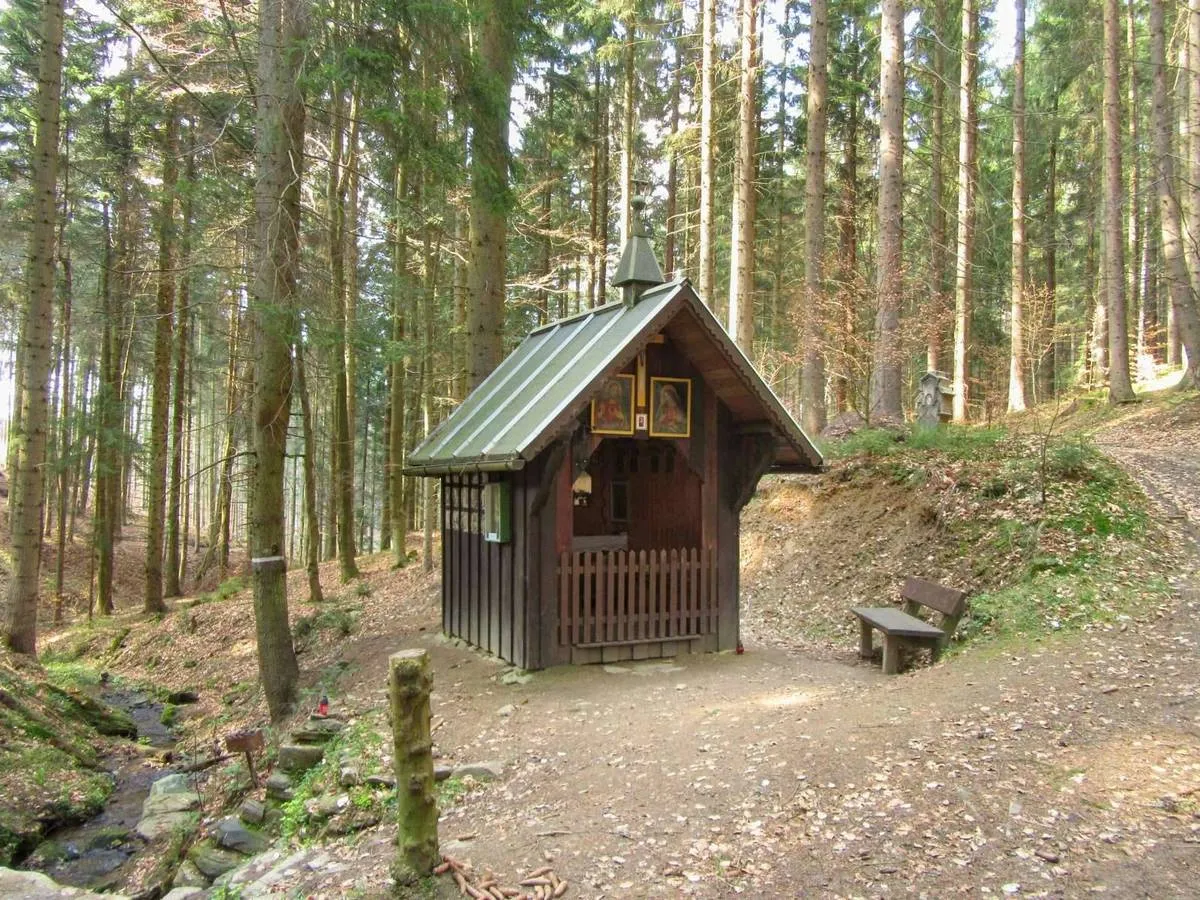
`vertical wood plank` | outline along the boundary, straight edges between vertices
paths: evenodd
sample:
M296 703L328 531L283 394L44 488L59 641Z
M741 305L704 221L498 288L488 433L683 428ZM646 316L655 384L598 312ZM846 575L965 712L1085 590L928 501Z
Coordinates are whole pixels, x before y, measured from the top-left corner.
M717 633L720 613L720 590L718 558L720 553L714 548L710 551L709 570L709 596L708 600L709 620L708 632Z
M669 636L672 620L674 614L673 605L673 585L675 573L675 553L663 548L662 553L663 569L662 586L664 595L662 605L662 626L660 630L660 636Z
M443 571L442 594L443 603L442 612L442 628L445 633L450 634L454 571L454 543L452 539L450 526L451 522L450 506L452 493L449 487L453 482L448 476L444 482L442 501L442 567Z
M647 627L645 638L657 637L658 591L658 552L652 549L649 554L649 567L648 580L649 584L646 621Z
M616 622L613 611L614 578L617 574L613 570L613 559L614 553L604 553L604 581L605 585L604 600L604 641L616 641Z
M569 615L569 607L568 584L569 554L565 552L558 557L558 592L559 614L559 644L565 646L569 645L568 634L570 624Z
M594 643L595 614L593 590L594 570L594 553L588 550L584 555L583 582L583 604L584 626L581 643Z
M620 554L620 568L617 572L617 594L619 601L618 607L620 611L620 640L629 641L629 552L622 550Z
M637 554L636 563L636 571L632 580L635 594L635 602L631 620L634 625L634 631L633 640L640 640L645 638L645 628L643 620L647 595L647 589L645 578L647 567L646 555L644 550L639 550Z
M696 613L699 599L699 556L702 551L698 548L692 548L689 552L689 571L687 623L687 635L693 635L697 633Z

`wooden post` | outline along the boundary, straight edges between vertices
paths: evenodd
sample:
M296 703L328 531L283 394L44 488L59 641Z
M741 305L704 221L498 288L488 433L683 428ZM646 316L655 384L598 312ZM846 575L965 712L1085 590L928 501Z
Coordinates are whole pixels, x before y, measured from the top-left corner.
M860 658L865 659L870 659L873 655L873 649L872 626L864 619L860 619Z
M412 885L429 874L439 861L438 834L438 812L433 773L430 701L432 678L427 652L420 648L394 653L389 659L389 688L394 740L394 759L398 808L398 852L391 872L400 885Z
M901 640L899 636L895 635L885 634L882 667L884 674L898 674L900 666L900 658Z

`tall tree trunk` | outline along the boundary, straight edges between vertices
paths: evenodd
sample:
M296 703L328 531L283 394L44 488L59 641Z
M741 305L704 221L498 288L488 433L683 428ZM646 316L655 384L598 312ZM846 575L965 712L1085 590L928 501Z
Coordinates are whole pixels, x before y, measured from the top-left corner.
M308 9L305 0L261 0L256 154L258 171L255 193L257 224L257 256L252 296L255 330L254 432L255 458L250 554L253 560L253 588L260 675L272 721L278 722L293 710L297 697L298 667L288 623L284 537L283 481L293 374L291 352L297 330L295 307L299 269L299 232L305 108L299 75L303 64Z
M1190 193L1185 183L1189 169L1186 157L1189 150L1188 115L1190 84L1186 74L1189 68L1190 46L1187 37L1187 25L1183 24L1182 33L1177 40L1175 33L1177 25L1169 21L1172 15L1178 16L1182 4L1166 8L1164 15L1167 19L1167 43L1168 65L1170 65L1170 44L1175 43L1175 68L1171 74L1172 86L1168 88L1168 103L1173 106L1173 112L1177 125L1172 136L1172 150L1176 160L1172 190L1177 199L1180 211L1180 251L1188 270L1193 299L1196 286L1196 265L1188 256L1189 237L1187 233L1191 201ZM1184 358L1179 323L1173 307L1168 303L1168 362L1172 368L1184 365Z
M1013 166L1010 329L1010 354L1008 408L1009 412L1020 412L1026 408L1025 376L1026 362L1025 330L1024 326L1027 268L1025 167L1026 163L1025 144L1025 0L1015 0L1016 18L1013 72Z
M304 454L303 476L304 486L304 521L305 525L304 558L309 591L309 603L321 603L324 599L319 576L320 542L319 508L317 502L316 442L312 408L308 388L304 358L305 348L301 340L297 339L294 348L296 387L301 406Z
M602 109L603 123L601 134L601 153L600 196L599 206L600 214L599 228L600 248L600 275L597 285L596 306L603 306L607 301L607 272L610 225L610 194L609 189L611 145L611 102L606 91Z
M1056 392L1057 368L1056 364L1057 344L1057 269L1056 262L1057 240L1057 151L1059 135L1056 108L1053 113L1052 129L1048 152L1044 248L1046 294L1041 326L1042 340L1038 371L1038 392L1040 401L1049 400Z
M838 217L838 279L841 298L839 306L839 351L841 359L840 370L835 380L835 407L840 414L850 407L857 348L855 334L857 318L856 313L857 294L856 283L858 240L857 220L858 198L857 164L859 107L857 94L850 93L845 119L842 160L839 170L839 178L841 186Z
M715 138L714 123L716 47L716 20L718 0L702 0L702 32L701 37L702 53L700 119L699 237L698 244L699 296L711 308L716 301L715 236Z
M758 134L756 45L757 41L757 0L740 0L740 48L738 122L738 141L733 174L734 199L732 213L732 230L728 308L728 328L735 341L747 358L752 358L755 328L754 277L755 233L755 160Z
M638 93L636 60L637 61L636 47L637 33L636 8L632 5L625 23L625 39L623 49L623 85L621 132L621 208L620 212L621 246L625 247L630 235L632 209L631 205L634 189L634 161L636 134L636 116L635 109Z
M71 220L72 207L69 176L71 133L69 127L64 129L62 161L64 172L62 192L63 196L57 241L58 261L62 271L62 285L60 305L61 348L56 374L59 389L57 483L57 524L55 578L55 625L61 624L63 616L65 566L72 467L69 460L73 435L72 387L73 383L72 348L72 311L74 286L73 269L69 243L65 238L68 224Z
M680 228L678 211L679 153L676 145L680 131L680 111L681 87L684 57L678 28L673 35L675 59L671 77L670 109L669 120L670 133L666 150L668 157L667 190L664 250L664 271L668 280L674 278L680 266L677 260L677 233L686 230Z
M1188 176L1186 180L1187 202L1186 236L1184 247L1184 255L1189 264L1194 310L1197 296L1200 292L1200 0L1189 0L1187 10L1188 32L1187 100L1186 155ZM1196 361L1190 360L1192 373L1198 372Z
M1123 225L1123 186L1121 152L1122 130L1120 124L1120 48L1122 43L1121 22L1118 0L1104 0L1104 184L1105 206L1105 289L1109 328L1109 399L1111 403L1128 402L1135 399L1130 376L1125 291L1126 282Z
M1155 214L1157 199L1148 196L1144 198L1143 218L1144 223L1139 270L1140 283L1139 336L1140 345L1149 362L1156 364L1161 361L1162 353L1161 325L1158 307L1159 303L1157 271L1160 254L1156 234L1161 234L1156 229Z
M171 430L172 440L169 487L166 518L166 553L164 593L167 597L180 596L183 570L181 546L186 539L187 497L184 483L185 431L189 392L189 369L192 318L190 283L193 206L192 196L195 182L195 143L194 124L188 124L185 160L185 188L182 201L180 245L179 249L180 267L177 308L179 327L176 340L174 381ZM184 520L181 528L181 514Z
M1126 0L1127 88L1128 130L1130 153L1129 163L1128 214L1127 220L1128 280L1127 306L1137 317L1135 356L1139 373L1145 358L1144 334L1141 324L1141 288L1140 266L1143 231L1143 212L1141 200L1141 174L1139 82L1137 60L1136 0Z
M404 477L402 473L405 457L406 397L408 350L400 351L406 337L404 280L407 268L406 233L403 222L402 206L407 190L405 169L399 162L393 175L394 207L391 226L393 243L392 248L393 276L391 303L392 337L396 355L391 364L391 382L389 432L389 502L391 538L394 566L401 567L407 563L407 523L404 518Z
M1181 384L1184 388L1200 385L1200 327L1183 248L1180 207L1175 185L1174 161L1172 156L1171 139L1172 118L1169 113L1166 82L1166 59L1163 0L1150 0L1151 60L1153 75L1153 110L1154 124L1155 188L1159 201L1162 250L1167 266L1167 276L1170 304L1188 359L1187 368Z
M432 210L426 211L423 239L422 266L422 303L420 308L422 341L421 388L422 436L427 439L433 428L434 380L434 324L436 308L439 242L435 238ZM422 542L422 567L425 572L431 572L434 566L433 545L437 516L434 506L434 479L421 478ZM432 205L432 196L437 187L427 167L425 173L425 203Z
M948 72L945 38L948 30L946 0L935 0L933 7L933 20L930 24L933 35L931 54L932 60L932 106L930 200L930 284L931 310L929 315L926 356L927 370L940 371L942 367L948 309L948 286L947 219L945 201L945 172L950 118L946 114L946 84Z
M588 286L588 304L593 307L600 305L599 291L604 277L604 242L600 234L600 214L602 167L601 157L603 120L602 110L603 98L602 65L597 61L593 61L594 70L592 92L590 196L589 205Z
M975 215L977 124L975 96L978 55L978 0L964 0L962 11L962 39L959 96L960 122L958 176L958 220L956 245L953 398L952 405L954 422L965 422L968 415L968 388L970 337L972 313L972 260L974 247Z
M878 249L877 260L878 298L869 403L870 418L878 424L903 421L901 391L901 355L899 313L903 293L902 248L903 72L903 5L901 0L883 0L881 9L880 162L878 209Z
M509 180L509 150L508 141L510 98L515 72L518 9L513 0L488 0L482 4L476 57L472 66L472 101L469 107L471 130L470 266L467 333L470 344L470 387L476 387L502 361L505 300L507 218L512 202Z
M805 227L805 301L801 385L802 425L812 434L818 434L826 425L824 347L825 331L823 327L824 287L823 280L825 181L826 152L828 37L828 0L811 0L807 114Z
M52 361L53 309L55 282L56 196L62 74L63 0L46 0L41 11L38 80L36 92L37 121L32 164L33 201L29 267L27 279L28 301L22 333L21 431L17 439L20 444L20 469L14 473L16 479L11 538L13 562L4 645L14 652L36 656L37 613L46 449L47 387Z
M334 496L337 520L337 551L341 578L344 583L359 576L356 561L354 483L354 426L350 412L350 396L353 386L349 383L347 361L347 296L346 269L347 265L345 231L346 225L346 195L347 179L343 177L345 129L341 88L335 84L331 117L332 121L327 189L329 212L329 231L328 236L334 321L336 338L332 351L334 367L334 439L336 446L334 457Z
M104 244L100 287L102 316L99 385L95 400L96 464L96 481L92 528L95 581L95 595L98 611L104 615L112 611L113 549L115 527L114 516L115 504L111 496L115 488L118 463L117 433L120 420L120 409L115 357L116 333L120 326L115 320L113 289L115 259L109 202L106 198L101 205L101 219Z
M174 322L176 263L176 197L178 182L179 118L175 109L168 109L161 139L162 177L159 229L158 282L156 303L149 470L147 490L149 503L145 563L144 611L153 614L167 611L163 596L163 546L165 529L171 377L172 337Z

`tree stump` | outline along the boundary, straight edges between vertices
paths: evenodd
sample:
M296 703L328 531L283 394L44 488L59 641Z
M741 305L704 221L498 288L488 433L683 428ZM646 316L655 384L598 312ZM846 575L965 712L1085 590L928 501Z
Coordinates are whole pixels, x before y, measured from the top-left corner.
M414 648L393 654L389 659L389 688L394 741L394 759L398 805L398 850L392 873L400 885L411 885L429 875L439 861L437 800L435 792L432 753L430 698L432 678L427 651Z

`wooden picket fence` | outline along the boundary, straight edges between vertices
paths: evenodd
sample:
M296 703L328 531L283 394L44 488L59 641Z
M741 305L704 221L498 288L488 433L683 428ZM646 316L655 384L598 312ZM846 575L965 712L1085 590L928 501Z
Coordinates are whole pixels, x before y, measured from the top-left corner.
M718 617L716 565L716 552L697 548L663 550L563 552L559 560L560 643L565 646L583 647L625 644L696 637L716 632Z

